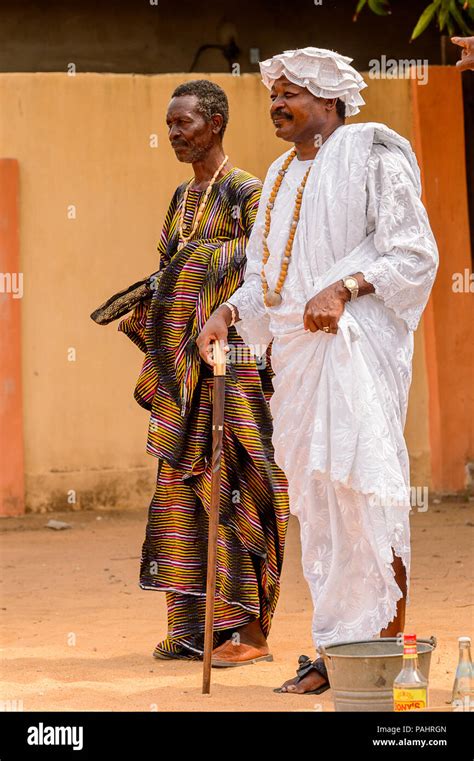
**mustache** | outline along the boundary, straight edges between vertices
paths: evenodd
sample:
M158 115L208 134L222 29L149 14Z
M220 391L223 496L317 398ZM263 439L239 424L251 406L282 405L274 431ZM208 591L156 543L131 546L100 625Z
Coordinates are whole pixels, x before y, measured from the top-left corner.
M276 111L275 113L271 114L272 121L274 119L282 119L291 120L293 119L292 115L282 111Z

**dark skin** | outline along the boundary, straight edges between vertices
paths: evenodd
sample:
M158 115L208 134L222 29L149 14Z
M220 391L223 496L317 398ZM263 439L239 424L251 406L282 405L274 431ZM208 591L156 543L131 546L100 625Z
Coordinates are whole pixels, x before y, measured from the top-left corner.
M271 91L270 117L276 129L275 135L286 141L294 143L298 160L313 159L324 142L343 122L336 112L336 100L316 98L307 89L295 85L282 76L274 84ZM305 306L303 317L304 328L312 333L327 328L329 333L337 334L339 320L351 295L342 280L338 280L312 297ZM225 351L229 351L227 344L228 328L232 318L232 313L228 306L222 305L210 316L196 342L202 359L213 368L214 364L212 357L212 341L219 340ZM379 634L383 637L393 637L403 631L405 622L406 584L406 574L402 561L394 555L393 567L396 581L404 596L398 601L396 615L392 622ZM296 684L296 678L288 680L282 687L283 692L302 694L317 688L326 682L316 670L312 670ZM363 273L349 273L357 279L359 287L358 298L374 292L374 287L364 279ZM239 318L237 309L236 322Z
M194 95L184 95L172 98L168 106L166 117L169 139L177 158L181 162L192 164L194 173L194 181L191 187L196 190L205 190L218 167L223 162L225 155L223 148L221 131L223 124L223 118L221 114L214 114L208 122L197 108L199 99ZM219 179L231 170L232 166L228 161L215 179Z

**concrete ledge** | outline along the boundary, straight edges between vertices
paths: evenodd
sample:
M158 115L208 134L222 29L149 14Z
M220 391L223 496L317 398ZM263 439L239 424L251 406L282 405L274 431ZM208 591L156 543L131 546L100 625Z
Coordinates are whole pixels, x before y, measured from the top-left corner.
M26 512L43 513L57 511L101 510L108 509L133 510L148 507L154 492L157 463L149 467L116 470L110 469L79 471L50 472L42 474L26 474Z

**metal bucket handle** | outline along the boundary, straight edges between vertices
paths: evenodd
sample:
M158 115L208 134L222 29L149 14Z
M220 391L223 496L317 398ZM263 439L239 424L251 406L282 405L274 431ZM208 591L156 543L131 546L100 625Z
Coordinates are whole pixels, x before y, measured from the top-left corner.
M335 659L331 660L323 644L317 647L318 653L322 656L327 666L328 661L331 665L333 671L335 667ZM431 635L428 641L431 646L432 646L433 650L437 647L437 639L435 635Z

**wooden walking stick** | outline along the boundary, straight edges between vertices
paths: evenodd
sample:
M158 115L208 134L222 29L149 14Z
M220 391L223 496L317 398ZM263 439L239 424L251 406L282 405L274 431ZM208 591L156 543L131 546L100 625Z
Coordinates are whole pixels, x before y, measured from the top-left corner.
M210 503L207 566L206 601L204 645L202 694L210 694L211 668L211 662L213 646L214 612L216 580L217 546L220 502L221 464L224 416L226 355L219 341L213 341L213 358L216 363L213 368L214 375L213 394L212 441L211 505Z

